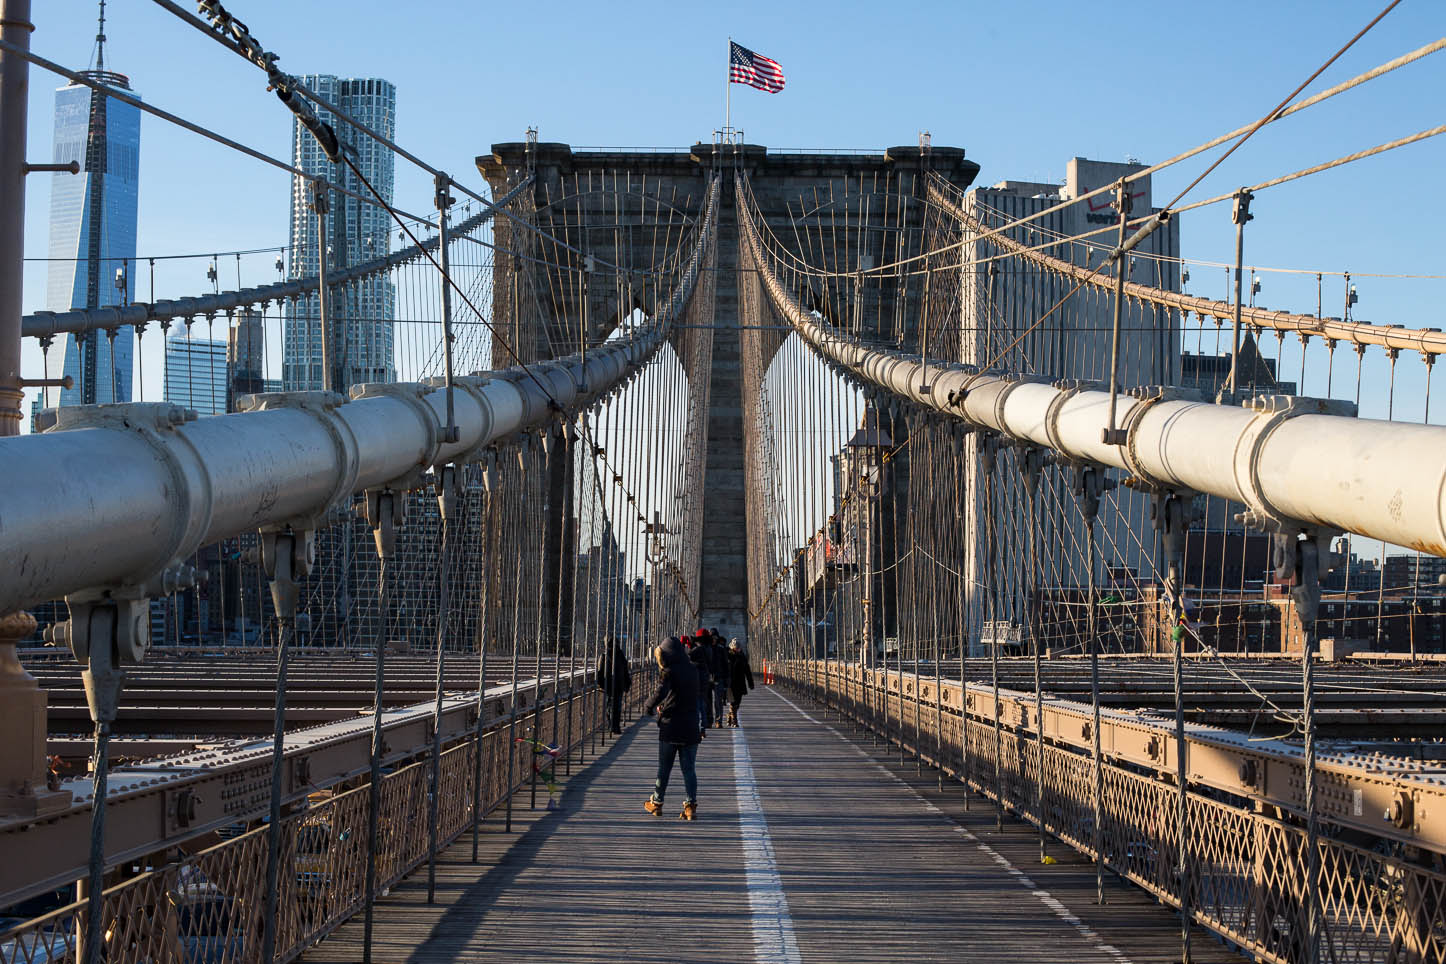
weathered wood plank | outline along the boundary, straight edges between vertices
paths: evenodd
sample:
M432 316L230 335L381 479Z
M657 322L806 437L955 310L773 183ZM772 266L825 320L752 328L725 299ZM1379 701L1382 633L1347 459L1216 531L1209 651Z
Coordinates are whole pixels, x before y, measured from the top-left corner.
M654 731L644 723L566 787L557 812L523 810L511 836L490 820L479 866L470 864L470 841L464 838L439 860L437 904L426 906L424 872L406 881L378 906L374 960L379 962L512 961L541 955L557 961L741 962L769 958L756 952L742 846L731 740L745 740L801 957L805 961L1177 961L1177 919L1140 890L1111 881L1108 906L1095 906L1092 868L1057 845L1055 866L1039 865L1032 830L1016 823L999 835L983 800L965 812L962 787L949 783L941 795L932 779L870 755L866 738L764 690L743 704L744 729L712 731L699 753L700 819L691 825L676 818L682 797L681 774L675 773L664 818L641 812L657 764ZM304 957L309 964L360 960L361 925L354 920ZM1240 960L1200 932L1196 939L1197 961Z

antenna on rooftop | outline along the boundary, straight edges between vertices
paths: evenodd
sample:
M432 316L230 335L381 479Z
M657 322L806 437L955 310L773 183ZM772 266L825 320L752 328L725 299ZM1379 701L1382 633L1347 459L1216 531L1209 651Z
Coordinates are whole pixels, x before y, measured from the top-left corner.
M104 71L104 48L106 37L104 28L106 0L99 0L98 32L96 37L95 58L95 71Z

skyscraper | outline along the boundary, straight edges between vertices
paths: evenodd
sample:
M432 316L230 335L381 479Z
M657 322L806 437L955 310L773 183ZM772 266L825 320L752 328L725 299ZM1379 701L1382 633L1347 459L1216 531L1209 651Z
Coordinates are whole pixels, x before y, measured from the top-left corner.
M54 311L114 305L131 299L137 228L140 109L103 95L86 86L74 82L55 92L54 162L79 162L81 174L52 174L50 238L47 308ZM123 327L111 338L100 332L65 336L60 346L60 374L72 376L74 388L45 390L46 406L131 401L134 331ZM94 68L81 75L109 88L132 93L127 76L104 69L104 25L103 12Z
M385 277L333 289L330 307L334 369L338 374L338 391L356 383L395 380L392 321L395 315L395 288ZM388 253L392 226L387 212L380 208L332 190L327 225L328 271ZM322 98L390 140L395 130L395 86L379 78L349 79L328 75L307 75L302 81ZM288 390L319 389L323 384L318 301L314 295L288 305L284 335L283 383ZM291 248L290 278L312 277L318 272L318 223L309 180L293 177L290 238ZM354 148L358 168L388 203L392 202L395 161L392 152L320 107L316 113L333 126L341 142ZM366 196L367 190L351 170L331 164L308 131L293 122L293 162L299 169Z
M224 414L228 409L227 353L229 344L226 340L195 337L180 331L166 338L164 400L193 410L202 415Z
M237 315L234 325L228 331L227 358L232 398L241 395L259 393L265 391L265 352L263 319L259 313L248 308Z

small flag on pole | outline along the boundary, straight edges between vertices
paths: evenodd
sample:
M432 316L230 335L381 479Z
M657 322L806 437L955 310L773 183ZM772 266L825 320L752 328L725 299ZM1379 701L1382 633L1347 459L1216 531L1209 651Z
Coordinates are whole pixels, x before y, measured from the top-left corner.
M777 62L730 41L729 70L729 82L745 84L760 90L772 93L780 92L785 86L785 78L781 67Z

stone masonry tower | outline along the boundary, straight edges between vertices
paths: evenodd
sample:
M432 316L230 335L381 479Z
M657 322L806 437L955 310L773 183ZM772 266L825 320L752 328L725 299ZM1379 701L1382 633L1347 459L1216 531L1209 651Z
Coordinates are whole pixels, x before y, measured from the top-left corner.
M697 144L688 152L572 151L565 143L498 143L476 162L497 197L514 188L531 172L535 177L525 202L539 227L560 233L589 253L615 264L642 264L637 250L648 242L640 232L645 196L666 200L684 211L697 212L714 169L723 175L719 225L704 503L702 565L698 625L718 627L723 636L745 636L749 617L748 552L744 525L746 480L743 381L740 364L739 253L733 170L743 169L768 222L785 228L807 199L891 185L887 190L924 193L919 174L925 165L962 189L970 184L979 168L959 148L934 147L925 154L917 147L892 148L877 154L770 154L763 146ZM538 243L523 229L499 218L494 229L498 249L494 279L494 320L526 360L573 352L584 332L590 344L603 339L642 298L641 284L600 286L575 297L559 317L529 318L515 293L524 262L501 251L526 251ZM782 343L782 334L762 333L766 358ZM569 564L559 559L547 563L549 575L569 571ZM587 220L601 227L579 233L576 225ZM897 340L917 339L915 330L898 331ZM512 364L512 358L494 357L494 365Z

